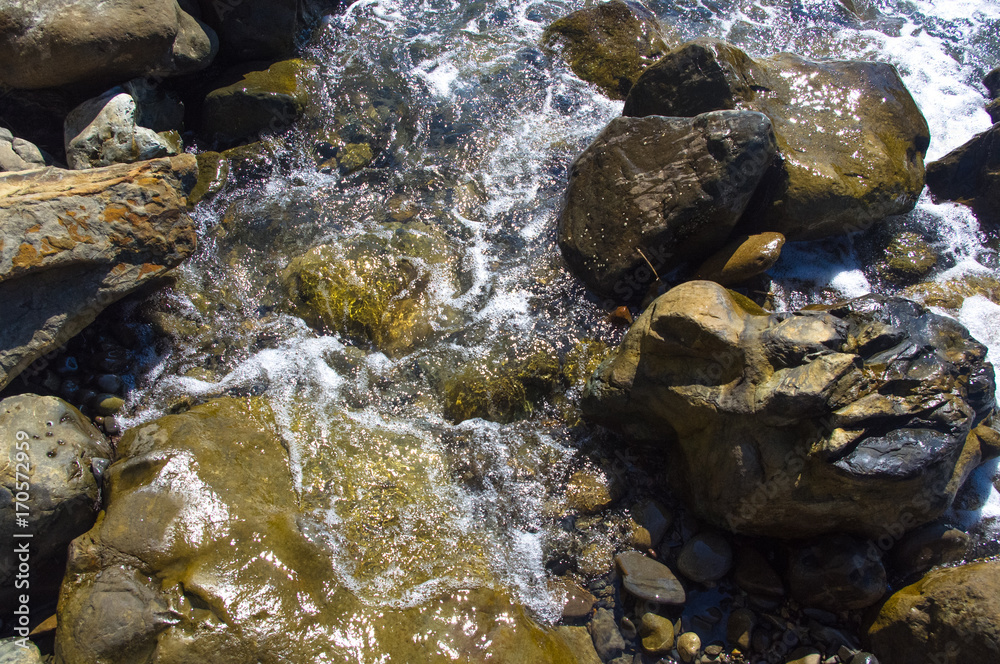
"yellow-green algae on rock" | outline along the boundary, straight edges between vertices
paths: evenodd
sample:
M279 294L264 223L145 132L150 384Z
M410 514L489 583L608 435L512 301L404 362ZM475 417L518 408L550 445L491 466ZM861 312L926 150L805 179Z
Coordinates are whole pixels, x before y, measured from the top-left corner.
M322 486L339 493L330 521L349 524L338 536L326 541L317 517L300 504L287 455L266 401L225 398L137 427L126 434L119 446L120 459L107 470L108 505L94 529L74 541L60 599L56 643L57 661L67 664L129 664L195 662L238 663L305 662L576 662L576 658L555 631L539 626L504 592L483 581L463 589L445 586L406 598L392 592L356 594L335 559L354 556L362 567L368 545L375 565L409 567L409 557L445 555L433 548L426 551L391 533L383 519L391 509L422 508L421 497L413 498L414 481L434 480L433 467L426 476L407 477L404 463L414 450L401 446L399 455L381 463L387 442L368 437L366 429L344 426L339 435L316 438L314 442L338 447L333 461L355 474ZM311 493L331 466L320 462L304 466L305 503L314 504L317 496ZM351 499L351 490L356 500L368 502L376 516L356 519L338 503ZM391 487L383 504L370 493L376 486ZM450 552L453 561L470 553L460 547Z

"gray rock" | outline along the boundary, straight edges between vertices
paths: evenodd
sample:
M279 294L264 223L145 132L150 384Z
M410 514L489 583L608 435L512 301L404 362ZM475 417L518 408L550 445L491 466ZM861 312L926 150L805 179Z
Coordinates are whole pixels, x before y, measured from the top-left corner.
M0 664L43 664L43 660L39 650L32 641L25 639L9 638L0 640Z
M681 574L693 581L700 583L705 583L717 581L727 574L733 562L733 554L732 549L727 539L719 533L708 532L697 534L685 543L678 554L677 565Z
M30 534L31 563L35 569L42 569L45 562L61 556L72 539L88 530L94 524L100 505L100 484L91 471L92 461L111 458L112 451L104 436L77 410L61 399L27 394L10 397L0 402L0 457L9 460L0 473L0 538L9 543L18 543L15 533ZM18 562L11 545L0 550L0 586L9 591L14 584ZM17 509L17 503L27 511Z
M23 139L14 137L9 130L0 128L0 172L6 172L26 170L43 167L52 162L40 150L37 146Z
M664 604L679 605L686 601L686 595L682 585L668 567L638 552L631 551L619 554L615 559L623 574L623 585L626 590L637 598Z
M621 431L633 445L649 454L665 455L675 485L699 515L720 528L747 534L791 538L846 531L878 537L889 527L904 531L940 517L980 458L978 444L968 440L970 429L994 410L994 369L985 359L985 349L960 324L907 300L871 295L820 310L769 314L747 311L722 287L709 281L683 283L657 299L635 322L615 354L601 365L584 390L582 406L588 419Z
M869 542L844 535L834 535L811 544L791 548L789 555L789 565L786 577L792 597L804 605L835 611L866 608L878 602L885 594L887 586L885 570L878 556L871 553Z
M775 156L776 146L768 119L760 113L740 111L721 111L690 118L615 118L572 164L565 202L558 221L559 245L568 264L585 283L597 292L624 301L641 299L654 277L648 266L663 272L679 262L701 259L723 246Z
M0 61L5 65L0 71L0 84L15 88L36 89L72 85L105 86L140 76L167 76L193 72L208 66L218 51L218 40L213 30L183 9L176 0L63 0L55 6L48 0L25 0L0 7Z
M171 158L83 171L70 171L50 168L0 176L0 321L0 388L45 354L59 347L94 320L104 308L182 261L194 251L197 239L194 223L186 214L186 195L196 179L196 159L190 154ZM143 204L155 199L156 205Z
M65 121L64 133L67 163L71 169L85 169L120 163L130 163L161 157L175 155L179 152L179 146L167 137L159 135L150 128L139 126L136 121L137 105L135 100L123 87L116 87L100 96L84 102L69 113Z
M600 608L596 611L595 615L588 625L595 649L600 658L605 661L611 660L621 655L624 650L625 642L615 622L613 613L607 609Z

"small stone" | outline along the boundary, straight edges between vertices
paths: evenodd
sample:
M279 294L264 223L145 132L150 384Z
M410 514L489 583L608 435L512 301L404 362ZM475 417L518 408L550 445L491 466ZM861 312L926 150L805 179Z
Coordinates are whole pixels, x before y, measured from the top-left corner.
M96 384L99 389L106 393L118 393L122 387L122 381L117 375L111 374L102 374L97 377Z
M569 579L561 578L552 581L549 586L553 591L564 593L565 597L562 614L563 620L575 620L587 617L596 602L596 598L592 594Z
M567 506L571 509L583 514L592 514L600 511L611 504L614 500L611 484L603 472L590 469L576 471L567 482L566 493Z
M633 622L628 617L623 617L619 625L620 632L624 638L631 641L635 639L637 635L637 630Z
M637 598L652 602L675 605L684 604L686 597L684 588L668 567L638 552L625 552L617 556L616 561L624 576L623 585L626 590Z
M121 426L118 420L113 416L105 416L102 425L102 427L106 435L113 436L120 435L122 432Z
M638 503L631 508L630 512L633 520L648 532L651 543L651 548L658 544L673 523L673 516L663 505L656 501L651 500Z
M595 649L598 655L605 661L613 659L623 653L625 645L624 640L614 620L614 613L604 608L598 609L594 617L588 625Z
M745 608L738 608L731 613L727 623L727 641L731 644L739 648L744 651L749 651L752 642L753 630L756 623L756 617L753 611Z
M903 232L892 239L885 251L886 256L884 273L887 279L898 285L910 285L918 282L929 273L938 262L938 254L922 235L911 232Z
M771 646L771 637L763 630L757 630L753 633L752 642L752 648L754 652L761 653L765 652Z
M639 629L643 649L651 655L666 655L674 646L674 629L670 620L652 612L646 612L641 618Z
M108 416L116 414L124 405L124 400L116 395L110 394L99 394L93 400L94 408L102 415Z
M344 173L350 173L358 170L370 164L374 157L371 146L366 143L351 143L344 146L339 155L339 168Z
M767 232L750 236L742 236L731 242L704 261L695 272L693 278L712 281L724 286L736 285L771 268L779 259L785 238L781 233Z
M704 650L704 654L714 660L718 658L722 654L723 648L722 646L715 644L707 646Z
M808 545L795 547L790 550L787 578L792 596L804 605L835 611L866 608L881 599L887 588L886 574L880 559L868 557L868 542L845 535L834 535Z
M810 648L799 648L792 652L786 662L786 664L820 664L822 658L820 653L814 649Z
M631 527L630 542L633 548L639 551L647 551L653 548L652 538L648 530L632 520L630 522Z
M759 550L750 546L740 547L734 571L734 579L737 585L751 595L761 595L767 597L782 597L785 593L784 586L779 575Z
M701 649L701 641L699 636L693 632L685 632L678 637L677 642L677 650L683 662L691 662Z
M733 556L731 546L726 538L716 532L698 533L685 543L678 555L677 563L679 571L685 576L693 581L700 583L706 583L715 581L723 577L730 570Z

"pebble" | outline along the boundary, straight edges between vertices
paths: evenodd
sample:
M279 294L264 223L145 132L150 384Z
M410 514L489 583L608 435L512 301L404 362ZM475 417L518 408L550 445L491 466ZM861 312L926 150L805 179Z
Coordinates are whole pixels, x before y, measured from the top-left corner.
M115 436L121 434L122 431L121 426L117 419L113 416L107 416L103 418L102 427L105 433L110 436Z
M635 597L648 601L674 605L685 604L686 594L680 582L668 567L638 552L631 551L618 554L616 561L624 576L623 581L624 588Z
M850 660L850 664L879 664L879 660L873 654L865 652L859 652Z
M640 618L639 633L642 638L641 642L644 650L651 655L666 655L674 646L674 628L670 620L652 612L647 612Z
M564 620L571 621L583 618L589 615L596 601L595 596L569 579L561 578L551 582L550 587L553 591L565 593L565 602L563 607L562 616Z
M633 520L648 532L650 539L651 547L656 547L672 524L673 520L672 514L661 504L656 501L644 501L633 506L630 511Z
M116 414L124 405L124 400L116 395L110 394L101 394L96 396L92 402L96 411L101 415L108 416Z
M615 622L613 613L606 609L597 609L594 617L588 625L595 649L597 653L603 661L608 661L622 654L625 646L624 640Z
M786 660L786 664L820 664L822 657L820 653L814 649L810 648L798 648L789 655L789 659Z
M677 642L677 650L683 662L691 662L701 649L701 641L699 636L693 632L685 632L678 637Z
M727 641L731 644L739 648L744 651L748 651L752 642L753 628L756 623L756 616L751 610L744 608L738 608L731 613L727 623Z
M765 271L774 265L780 256L785 237L781 233L768 232L760 234L741 237L731 242L704 261L696 271L693 278L714 281L724 286L737 284Z
M566 493L567 504L569 508L583 514L592 514L600 511L609 506L615 500L612 485L602 472L590 470L581 470L574 473L567 482Z
M714 532L698 533L684 545L678 555L677 563L679 572L691 580L702 584L716 581L726 575L732 566L733 555L732 549L727 539L720 534Z
M637 634L637 630L635 626L629 618L623 617L619 625L620 632L624 638L631 641L636 639Z

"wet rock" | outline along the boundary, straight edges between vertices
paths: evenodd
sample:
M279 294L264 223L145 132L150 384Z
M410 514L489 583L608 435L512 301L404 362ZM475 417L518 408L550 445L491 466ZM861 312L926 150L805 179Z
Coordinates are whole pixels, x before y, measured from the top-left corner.
M104 436L77 410L60 399L27 394L7 398L0 403L0 453L7 462L0 476L0 535L7 543L17 543L16 533L31 533L31 590L36 602L41 601L47 572L58 578L66 548L72 539L85 532L93 525L100 507L100 479L92 473L93 461L110 459L112 451ZM19 561L11 544L0 551L0 594L3 598L4 614L16 605L13 599L18 593L14 585ZM18 517L27 518L27 525L19 524ZM17 510L17 503L28 510Z
M880 664L879 660L875 656L874 654L865 652L858 652L849 660L849 664Z
M974 428L971 435L975 436L979 444L983 459L986 460L1000 457L1000 432L995 427L999 424L994 417L990 423L983 423Z
M990 117L991 120L994 124L1000 121L1000 99L994 99L986 105L985 109Z
M557 579L550 584L552 590L557 593L565 593L562 615L564 620L577 620L588 616L596 603L596 598L589 592L574 582L567 579Z
M891 550L888 559L888 565L893 572L904 578L925 572L935 566L955 562L963 558L969 543L969 534L943 523L935 522L921 527L906 534Z
M556 21L548 27L543 38L543 43L562 50L574 73L583 80L593 83L613 99L623 99L644 69L668 50L665 42L674 40L666 36L655 16L640 3L613 0L574 12Z
M0 388L40 357L58 347L91 323L104 308L175 266L194 251L197 239L193 221L186 215L186 196L197 174L193 155L181 155L172 158L82 171L69 171L51 168L0 176L0 319L5 322L0 334Z
M990 71L984 78L982 82L987 89L988 95L991 100L1000 97L1000 66Z
M189 196L190 201L192 205L221 191L229 178L229 162L221 153L209 151L197 153L198 169L198 179Z
M677 649L681 659L684 662L691 662L701 650L701 641L698 635L693 632L685 632L678 637L677 642Z
M675 484L696 512L711 523L735 532L789 538L841 531L879 535L886 524L902 524L905 531L936 518L950 505L959 486L979 461L979 450L967 445L968 431L993 410L993 366L985 362L985 348L954 320L932 314L919 305L903 299L870 295L825 309L752 316L736 304L724 288L708 281L682 283L656 300L633 325L613 358L604 363L585 389L582 406L588 419L623 432L640 451L666 455Z
M674 646L674 630L672 622L668 619L655 613L648 612L642 615L638 631L644 651L651 655L667 655Z
M601 664L601 660L594 647L594 643L588 630L587 627L563 626L559 626L556 631L567 645L569 649L575 656L578 664Z
M109 416L118 413L124 405L124 401L122 398L112 394L98 394L93 401L93 405L98 414L104 416Z
M638 552L631 551L619 554L615 560L623 575L623 587L635 597L651 602L675 605L685 604L686 595L682 585L667 566Z
M844 535L833 535L815 543L792 548L789 553L789 566L786 576L791 596L804 605L835 611L865 608L878 602L885 593L887 586L885 569L877 555L871 555L871 543Z
M218 42L214 31L186 10L187 3L174 0L139 0L109 3L103 0L69 0L60 5L60 11L47 11L42 3L13 3L0 10L0 60L6 64L0 72L0 84L14 88L37 89L77 84L104 86L140 76L169 76L197 71L209 66L218 51Z
M749 652L752 642L753 630L756 624L756 616L751 610L744 608L738 608L731 613L727 622L727 641L745 653Z
M918 234L910 232L903 232L893 238L886 249L886 256L884 268L885 276L897 285L908 285L916 283L926 276L937 263L938 257L937 253L923 237Z
M338 166L343 173L351 173L360 169L370 164L374 158L374 154L371 147L368 143L351 143L346 145L338 152Z
M252 63L230 71L221 81L223 85L210 92L204 101L200 134L223 145L231 145L250 140L263 132L277 132L289 127L305 108L309 97L308 77L312 67L302 59L292 59L275 63L262 70L261 63Z
M593 618L587 626L592 638L595 650L602 660L607 661L621 655L624 650L625 642L615 622L613 613L607 609L602 608L597 610Z
M38 648L32 641L25 639L18 639L14 637L0 640L0 664L43 664L44 661Z
M650 548L656 547L673 523L673 515L659 502L650 500L639 503L633 506L630 511L632 518L636 525L642 528L648 533L650 541Z
M303 27L300 18L307 13L305 4L299 0L198 0L204 20L217 32L223 50L222 55L226 60L243 61L275 59L288 54L294 49L297 35Z
M678 570L687 578L698 583L709 583L719 580L728 573L733 561L733 552L728 540L721 534L713 532L698 533L685 543L678 554L677 562Z
M574 473L567 482L566 491L567 507L583 514L592 514L600 511L609 506L617 498L613 494L618 487L602 472L594 470L582 470Z
M151 129L137 125L137 105L135 99L123 87L116 87L98 97L88 100L70 112L65 121L65 143L67 163L71 169L85 169L120 163L130 163L178 154L183 146L172 135L165 133L161 136Z
M861 230L888 216L912 210L924 184L923 158L930 140L927 124L892 64L855 61L810 61L787 52L755 61L731 44L712 39L699 39L679 46L646 70L629 93L623 113L628 116L690 116L721 109L742 108L763 112L771 121L783 164L774 186L772 201L755 222L756 228L783 233L789 240L811 239Z
M44 156L37 146L21 138L15 138L8 129L0 128L0 172L8 172L26 170L43 167L51 164L51 159Z
M977 662L997 661L1000 656L1000 605L996 602L1000 592L1000 562L990 561L934 570L915 583L896 592L881 607L878 614L866 629L870 649L883 664L909 664L940 661Z
M597 292L624 301L640 300L655 276L650 269L665 271L681 260L699 260L724 244L774 157L776 148L768 119L759 113L725 110L688 119L656 117L614 119L572 165L565 202L558 221L559 243L564 257L575 273Z
M736 563L734 570L734 580L738 586L751 595L761 595L767 597L782 597L785 593L784 584L779 574L759 550L751 546L744 545L737 548Z
M763 233L750 236L741 236L731 242L708 258L694 273L693 279L713 281L724 286L734 285L765 272L773 266L780 257L780 253L785 241L784 237L779 233Z
M926 282L907 287L900 292L902 296L918 301L928 306L933 306L951 309L961 309L965 300L970 297L982 296L995 303L1000 303L1000 281L995 276L985 273L972 273L961 277L939 282Z
M926 178L928 187L936 200L956 201L970 206L983 224L1000 224L1000 126L995 125L938 160L928 164Z
M790 654L786 660L786 664L820 664L822 657L821 653L812 648L805 647L797 649Z

